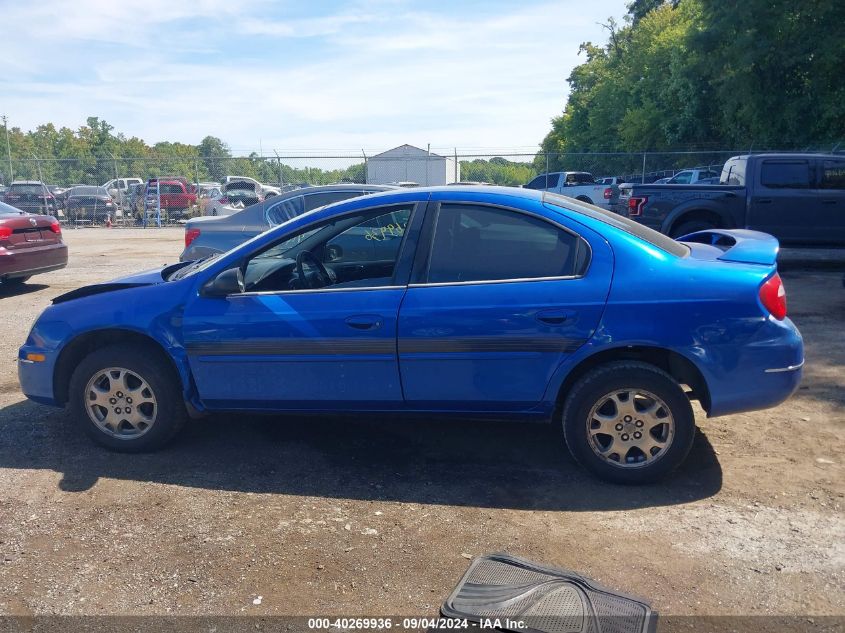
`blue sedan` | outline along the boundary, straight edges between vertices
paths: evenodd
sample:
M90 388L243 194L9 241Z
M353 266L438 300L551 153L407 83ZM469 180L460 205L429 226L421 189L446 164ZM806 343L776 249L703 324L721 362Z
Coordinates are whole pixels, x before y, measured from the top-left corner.
M343 201L303 214L220 255L75 290L59 297L37 320L19 354L19 376L24 394L38 403L69 407L82 430L107 448L130 452L156 449L172 438L189 417L213 411L384 412L549 421L559 424L574 459L598 476L614 482L641 483L663 477L683 461L694 441L693 399L712 417L774 406L788 398L799 385L803 362L803 339L787 316L784 289L776 270L777 240L765 234L743 230L710 230L674 240L615 214L552 193L510 188L445 187L392 191Z

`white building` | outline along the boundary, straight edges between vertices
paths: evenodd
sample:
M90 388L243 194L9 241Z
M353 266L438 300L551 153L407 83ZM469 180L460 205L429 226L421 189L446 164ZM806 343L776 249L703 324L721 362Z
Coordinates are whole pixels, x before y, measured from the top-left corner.
M443 185L460 180L460 165L456 163L454 158L441 156L413 146L405 144L374 156L367 160L367 183L374 184L386 184L402 182L414 182L422 186L431 185Z

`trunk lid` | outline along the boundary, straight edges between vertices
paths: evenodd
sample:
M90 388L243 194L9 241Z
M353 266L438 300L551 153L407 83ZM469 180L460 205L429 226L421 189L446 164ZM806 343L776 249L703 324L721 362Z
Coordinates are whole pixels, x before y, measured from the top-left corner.
M50 226L57 222L52 216L25 214L18 216L6 216L0 217L0 226L11 230L11 234L4 238L0 238L0 245L8 249L15 249L39 246L61 242L61 233L53 231Z

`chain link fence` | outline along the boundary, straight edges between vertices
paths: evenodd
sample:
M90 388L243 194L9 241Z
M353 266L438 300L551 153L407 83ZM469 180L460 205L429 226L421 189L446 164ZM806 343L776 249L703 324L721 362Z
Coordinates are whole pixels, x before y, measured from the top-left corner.
M567 153L468 153L422 150L408 145L378 154L354 153L228 157L170 156L134 158L123 157L68 159L11 158L0 174L4 183L23 180L40 181L53 191L56 207L44 209L69 225L114 224L120 226L156 226L176 223L203 213L205 197L229 177L249 177L265 185L265 195L274 195L295 188L336 183L396 184L402 186L421 186L473 182L520 187L539 174L560 171L583 171L591 173L595 178L614 177L623 182L653 182L689 168L707 169L718 173L728 157L749 152L745 150L684 151L627 153L619 152ZM112 208L81 214L67 207L67 189L81 185L105 187L113 202ZM182 183L186 195L175 205L170 203L170 185L179 188L175 183ZM163 183L158 187L146 184L157 178ZM141 186L132 187L132 179Z

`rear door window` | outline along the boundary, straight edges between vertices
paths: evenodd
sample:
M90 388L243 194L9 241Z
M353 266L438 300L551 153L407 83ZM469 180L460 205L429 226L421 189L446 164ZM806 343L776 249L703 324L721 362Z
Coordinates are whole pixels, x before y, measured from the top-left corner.
M585 173L571 173L566 175L566 184L571 185L578 185L595 184L593 177L589 174Z
M845 190L845 161L824 160L822 167L822 174L820 188L825 189Z
M810 160L780 160L776 161L766 160L761 164L761 184L766 187L771 188L803 189L810 188L812 181L812 173Z
M442 204L438 210L430 253L427 283L443 283L565 277L583 273L586 268L588 247L581 238L547 221L507 209L459 204Z

